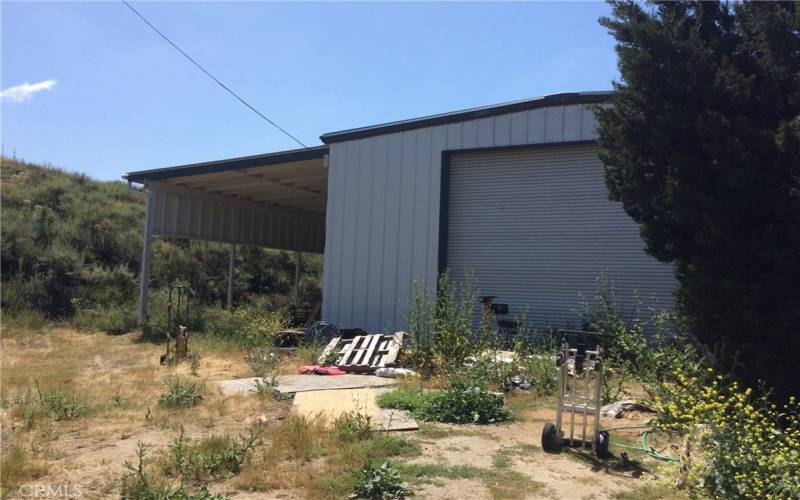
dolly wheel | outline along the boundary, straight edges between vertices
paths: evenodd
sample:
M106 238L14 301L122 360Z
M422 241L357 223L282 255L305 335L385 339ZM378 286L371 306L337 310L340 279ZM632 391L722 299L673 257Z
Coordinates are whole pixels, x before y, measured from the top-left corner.
M559 443L556 426L552 423L546 423L543 429L542 436L542 448L547 452L558 452L560 448Z
M597 441L595 444L595 448L597 457L603 459L610 457L609 450L609 435L607 431L600 431L597 436Z

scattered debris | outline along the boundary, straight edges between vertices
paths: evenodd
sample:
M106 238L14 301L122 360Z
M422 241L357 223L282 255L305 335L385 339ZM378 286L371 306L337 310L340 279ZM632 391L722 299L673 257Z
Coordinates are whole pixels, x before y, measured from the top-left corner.
M296 348L301 343L306 329L294 328L290 328L279 331L275 333L275 341L278 348L289 349Z
M601 415L603 416L617 418L622 418L626 412L638 411L641 412L652 412L654 411L638 400L634 399L626 399L605 405L601 409Z
M343 375L347 373L335 367L322 366L318 365L300 366L299 373L302 374L331 375Z
M329 342L332 338L338 336L339 330L337 326L326 321L315 321L302 327L285 329L276 333L276 339L278 347L291 348L298 347L301 343L306 344L321 344Z
M487 359L495 364L502 363L514 363L517 359L517 355L514 351L490 350L486 350L479 355L479 357L473 356L466 357L466 362L468 366L472 365L483 359Z
M413 370L404 368L392 367L382 367L384 368L379 368L375 371L375 375L379 377L385 377L390 378L411 376L415 376L418 374Z
M341 369L348 372L371 372L379 368L392 366L396 360L406 334L405 332L396 332L392 334L369 334L359 329L339 329L339 335L331 340L319 358L319 364L336 366Z
M532 383L528 380L519 375L516 375L511 378L509 386L509 390L530 391L532 388Z

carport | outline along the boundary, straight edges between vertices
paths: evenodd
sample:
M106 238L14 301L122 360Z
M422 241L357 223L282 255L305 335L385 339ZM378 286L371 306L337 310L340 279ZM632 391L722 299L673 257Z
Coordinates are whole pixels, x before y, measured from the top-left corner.
M301 252L323 253L325 244L325 218L328 182L328 146L320 146L295 150L164 168L131 172L126 177L129 183L143 184L146 195L146 204L138 316L140 324L146 318L150 276L150 249L153 235L230 243L230 263L228 277L228 304L231 304L235 245L255 245L295 252L298 265ZM299 265L296 269L296 282L299 272Z

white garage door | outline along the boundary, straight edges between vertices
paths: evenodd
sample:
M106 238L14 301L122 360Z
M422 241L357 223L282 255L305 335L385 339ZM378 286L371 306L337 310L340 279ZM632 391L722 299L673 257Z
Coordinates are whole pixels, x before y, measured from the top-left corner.
M655 299L660 308L670 309L674 280L672 269L646 254L636 225L616 202L609 201L603 178L603 169L594 145L544 147L490 152L457 153L450 157L449 168L447 247L447 264L453 279L459 280L468 272L473 273L480 295L496 295L495 303L508 303L511 316L520 316L525 309L529 321L537 328L581 326L578 316L581 293L587 301L593 297L598 275L604 271L613 279L624 314L632 316L635 308L634 289L649 306Z

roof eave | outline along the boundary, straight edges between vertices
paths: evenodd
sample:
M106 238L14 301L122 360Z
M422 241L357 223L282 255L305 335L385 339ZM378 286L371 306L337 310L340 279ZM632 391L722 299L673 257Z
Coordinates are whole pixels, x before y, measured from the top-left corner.
M124 175L123 179L135 183L143 183L149 180L161 180L169 178L229 171L290 162L321 158L328 152L328 147L323 145L306 148L258 155L176 166L130 172Z
M550 106L578 104L595 104L607 101L614 91L597 91L595 92L561 93L535 98L452 112L364 127L323 134L320 139L323 143L327 144L426 127L458 122Z

